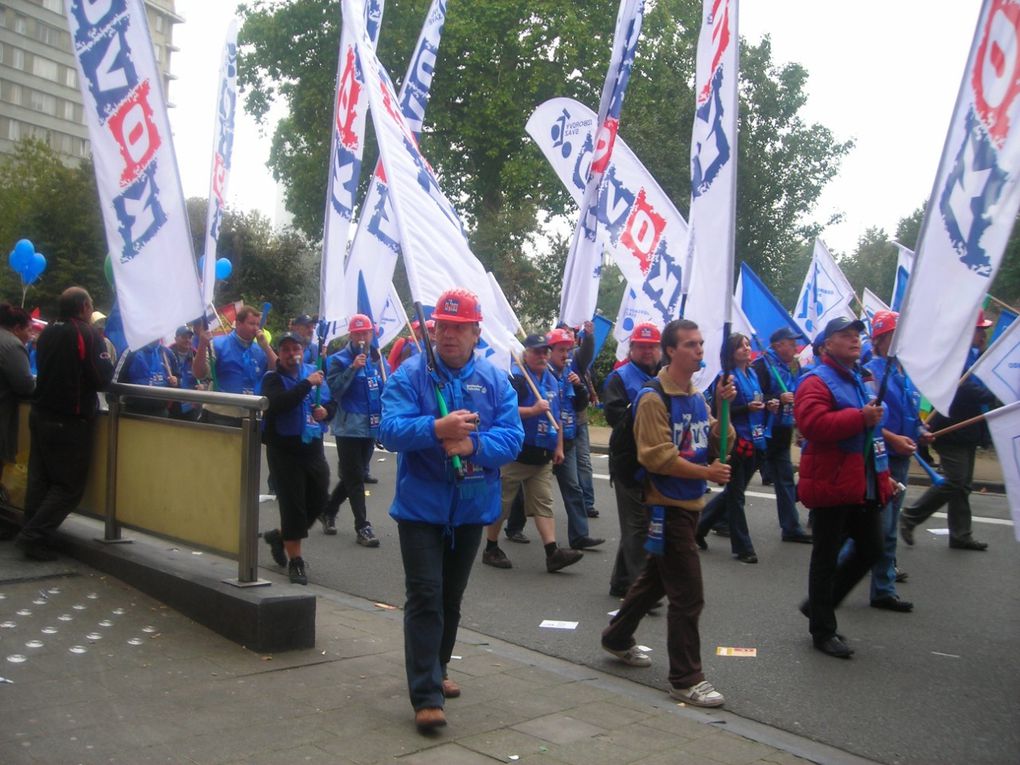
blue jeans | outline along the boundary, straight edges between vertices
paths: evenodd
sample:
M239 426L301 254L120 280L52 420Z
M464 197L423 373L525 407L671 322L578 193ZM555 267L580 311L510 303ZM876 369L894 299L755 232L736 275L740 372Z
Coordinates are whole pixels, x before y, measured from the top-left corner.
M745 511L745 496L746 488L756 469L757 456L743 457L734 454L730 456L731 475L730 480L722 492L714 496L703 510L697 528L697 534L703 536L720 521L729 526L731 550L734 555L753 554L754 550L747 523Z
M879 557L872 568L870 595L871 600L887 597L896 597L895 576L899 513L905 497L905 492L899 492L882 508L882 548ZM907 480L911 457L889 455L890 473L893 479L905 485ZM848 539L840 552L839 564L842 565L855 554L855 545L853 539Z
M778 517L783 537L797 536L806 533L801 524L796 505L796 491L790 451L789 436L780 436L769 440L765 454L764 462L772 479L776 497Z
M444 707L442 681L453 650L461 614L460 610L462 599L480 542L483 528L480 524L454 527L452 537L445 534L443 526L399 521L398 526L401 553L405 574L406 597L404 619L405 663L410 700L414 709Z
M554 465L553 470L560 490L568 521L568 540L571 545L575 544L589 535L589 528L588 519L581 488L578 479L576 454L576 446L573 442L569 446L565 444L564 455L564 461L558 465Z
M595 499L593 479L593 472L590 453L590 440L589 427L587 423L578 423L575 441L576 456L578 479L582 491L585 509L589 511L595 510Z

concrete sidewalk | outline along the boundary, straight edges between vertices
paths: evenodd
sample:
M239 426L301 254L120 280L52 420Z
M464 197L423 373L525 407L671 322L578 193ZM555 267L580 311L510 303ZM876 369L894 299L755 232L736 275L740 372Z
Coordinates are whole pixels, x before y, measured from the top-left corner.
M404 679L401 611L392 606L372 603L314 586L302 590L318 595L316 648L273 655L255 654L221 637L115 579L101 574L70 558L46 564L23 562L11 542L2 542L0 554L0 763L69 763L328 763L338 765L397 761L408 764L464 765L500 762L589 765L704 763L792 765L801 762L862 763L855 756L721 711L705 712L676 704L663 692L463 630L450 673L463 687L463 697L447 702L448 727L435 736L421 736L414 727ZM269 570L262 571L277 590L295 588Z
M997 455L992 451L980 449L976 453L974 476L974 490L1001 493L1005 492L1003 473ZM589 426L592 452L607 453L611 429L604 426ZM932 482L915 460L910 467L909 484L917 486L928 486ZM800 450L795 444L790 451L795 470L800 461Z

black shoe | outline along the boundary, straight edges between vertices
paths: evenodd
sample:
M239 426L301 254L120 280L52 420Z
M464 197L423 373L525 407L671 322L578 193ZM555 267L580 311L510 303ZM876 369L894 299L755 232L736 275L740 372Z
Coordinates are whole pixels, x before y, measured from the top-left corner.
M913 546L915 542L914 535L914 527L901 520L899 526L899 530L900 536L904 543L909 546Z
M627 593L627 589L620 590L611 588L609 593L611 597L623 599Z
M263 533L263 539L269 545L272 558L279 567L287 567L288 563L287 556L285 551L281 533L279 530L274 529Z
M553 554L547 556L546 560L547 572L553 573L576 563L583 557L583 553L576 550L568 549L558 547Z
M871 607L879 609L897 612L906 613L913 611L913 603L908 601L901 600L896 596L886 596L870 600Z
M378 479L373 476L369 475L364 477L363 482L365 484L378 484Z
M839 636L835 635L823 640L814 640L814 647L822 652L834 657L848 659L853 655L854 650L847 645Z
M530 543L530 539L520 531L516 531L514 532L506 532L505 535L508 540L515 543L526 544Z
M581 538L570 545L571 549L580 550L590 549L602 544L606 541L601 538L593 538L589 536Z
M810 544L813 542L813 536L803 532L782 536L782 541L786 542Z
M293 584L307 585L308 581L307 577L305 564L302 557L296 557L289 561L288 567L289 581Z
M25 558L32 560L43 562L55 561L59 559L59 555L53 550L41 544L22 540L16 540L15 545L22 553Z
M758 564L758 559L755 553L751 553L743 553L736 556L737 561L746 564Z
M702 551L708 551L709 547L708 547L705 534L699 533L695 533L695 541L698 548Z
M907 572L899 569L895 567L895 583L901 583L906 582L909 576Z
M319 519L325 535L337 535L337 530L334 518L324 514L319 517Z
M949 546L951 549L955 549L981 551L987 550L989 544L970 538L962 540L949 540Z
M762 486L773 486L775 482L771 479L762 479Z
M809 599L804 599L797 608L805 618L810 618L810 603Z
M379 539L375 536L371 526L366 526L357 531L357 544L371 548L378 548L380 545Z
M586 511L586 513L588 518L599 518L600 516L599 511L594 509L590 509Z

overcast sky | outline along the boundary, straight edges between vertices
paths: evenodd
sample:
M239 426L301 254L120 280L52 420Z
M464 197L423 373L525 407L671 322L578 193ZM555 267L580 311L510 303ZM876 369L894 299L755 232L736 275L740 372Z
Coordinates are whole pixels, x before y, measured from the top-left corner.
M740 34L751 44L770 34L775 62L798 62L807 69L809 99L803 113L805 120L823 123L841 140L853 138L857 144L820 199L815 219L826 220L834 211L844 213L845 221L824 231L822 236L833 251L848 253L869 226L880 226L892 237L898 220L912 212L929 196L980 7L980 2L916 0L859 0L855 3L811 0L744 0L740 9ZM174 44L181 50L173 55L172 70L178 79L171 85L170 100L176 105L170 116L186 196L207 196L216 84L223 40L234 5L227 0L176 0L177 12L187 20L174 29ZM252 119L239 111L228 196L230 205L241 210L259 209L273 219L277 208L277 189L265 165L270 147L269 135L260 135ZM454 14L463 0L453 0L448 11ZM620 134L627 138L625 106Z

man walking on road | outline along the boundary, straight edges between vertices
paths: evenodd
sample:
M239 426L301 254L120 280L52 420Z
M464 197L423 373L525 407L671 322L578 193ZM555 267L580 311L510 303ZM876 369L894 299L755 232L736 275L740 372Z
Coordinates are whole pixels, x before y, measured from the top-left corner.
M460 620L460 606L484 526L498 518L501 510L500 467L514 459L523 443L523 431L517 409L517 397L503 372L474 355L482 318L476 295L456 288L441 294L436 305L436 370L429 370L426 354L417 354L403 363L384 389L380 438L386 448L399 452L396 492L389 514L397 521L407 596L404 612L405 668L417 727L424 733L445 725L444 699L460 696L460 687L446 675ZM437 403L437 389L445 400L450 413L441 417ZM452 464L454 457L461 460L460 476Z
M645 501L652 519L649 534L650 553L643 571L629 590L617 614L602 634L602 648L629 666L650 667L650 657L636 648L634 634L643 617L664 594L668 599L667 626L670 696L679 701L702 707L722 707L725 698L706 680L702 670L698 622L704 603L700 562L694 536L708 481L726 485L730 478L730 466L718 460L710 461L710 449L718 452L719 426L711 420L705 400L691 380L701 366L705 345L697 324L689 320L673 320L662 331L662 350L669 363L655 378L659 390L644 389L639 398L634 430L640 463L646 470ZM733 383L717 386L717 399L733 400L736 392ZM730 426L728 443L732 446L736 434Z

